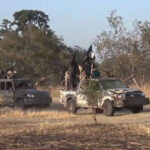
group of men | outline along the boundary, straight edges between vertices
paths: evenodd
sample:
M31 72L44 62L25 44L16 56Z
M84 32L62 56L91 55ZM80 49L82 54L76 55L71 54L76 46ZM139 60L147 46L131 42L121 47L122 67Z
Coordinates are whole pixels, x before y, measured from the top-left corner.
M96 57L92 55L91 50L87 53L89 54L86 56L81 64L78 64L76 61L75 57L74 55L70 63L67 67L63 67L61 74L61 84L65 90L71 90L76 89L77 85L78 85L79 81L84 81L90 78L99 78L100 76L100 72L98 71L96 66L94 62L95 58Z
M17 78L17 74L16 69L15 71L13 67L6 69L6 71L4 71L1 67L0 70L0 79L13 79Z

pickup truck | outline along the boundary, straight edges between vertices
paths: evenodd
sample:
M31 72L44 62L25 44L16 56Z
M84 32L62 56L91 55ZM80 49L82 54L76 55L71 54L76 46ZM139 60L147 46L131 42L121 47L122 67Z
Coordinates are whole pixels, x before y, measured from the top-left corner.
M94 105L89 104L87 94L86 96L85 91L82 87L82 82L79 83L76 91L74 91L60 90L60 101L64 106L70 113L76 113L76 111L80 108L85 108L83 109L91 108L97 113L101 112L103 109L103 113L107 116L113 116L116 110L124 108L130 110L134 113L138 113L142 111L143 111L143 105L145 105L149 103L149 98L147 98L143 92L137 89L127 87L120 79L110 78L106 78L104 79L92 79L94 80L98 83L99 87L99 90L97 91L99 95L97 100L97 104L93 106Z
M49 92L42 91L35 89L31 81L22 79L0 79L0 105L1 107L6 106L21 108L23 109L27 107L28 106L43 106L50 107L51 102L52 104L52 99L49 93Z

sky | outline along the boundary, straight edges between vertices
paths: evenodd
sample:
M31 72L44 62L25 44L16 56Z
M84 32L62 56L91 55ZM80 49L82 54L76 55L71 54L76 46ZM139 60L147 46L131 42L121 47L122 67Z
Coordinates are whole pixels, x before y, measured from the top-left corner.
M127 28L131 29L133 21L137 19L142 21L149 20L150 22L150 0L2 0L0 4L0 24L2 21L2 19L6 19L13 20L13 16L14 12L24 9L42 10L49 16L50 20L50 26L53 31L59 36L63 37L65 43L69 46L79 46L83 48L87 49L91 43L93 43L96 36L105 30L108 30L108 25L106 16L107 18L112 10L116 10L117 14L124 18L124 22Z

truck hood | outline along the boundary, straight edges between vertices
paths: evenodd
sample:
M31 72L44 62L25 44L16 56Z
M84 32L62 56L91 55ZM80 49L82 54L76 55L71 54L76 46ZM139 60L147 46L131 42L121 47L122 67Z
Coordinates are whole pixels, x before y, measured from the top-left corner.
M111 92L115 94L122 94L130 92L142 92L138 89L132 88L118 88L114 89L108 89L107 91Z
M32 94L36 96L34 97L49 97L50 96L49 92L39 90L35 89L21 89L17 92L21 91L19 92L26 94L27 95L28 94Z

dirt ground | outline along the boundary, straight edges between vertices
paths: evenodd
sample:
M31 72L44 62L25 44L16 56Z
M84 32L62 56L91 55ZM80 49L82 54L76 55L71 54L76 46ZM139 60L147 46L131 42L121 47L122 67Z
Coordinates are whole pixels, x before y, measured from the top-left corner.
M137 114L133 114L128 111L123 111L115 113L115 117L107 117L102 114L98 114L96 117L99 124L95 124L93 119L91 110L79 110L76 115L72 115L68 114L59 102L57 97L52 104L51 108L45 109L41 109L31 108L26 110L26 111L10 109L11 108L4 108L0 109L0 150L8 149L19 150L25 149L26 150L90 150L105 150L110 149L114 150L119 149L117 150L123 149L150 150L150 105L144 107L144 112Z

